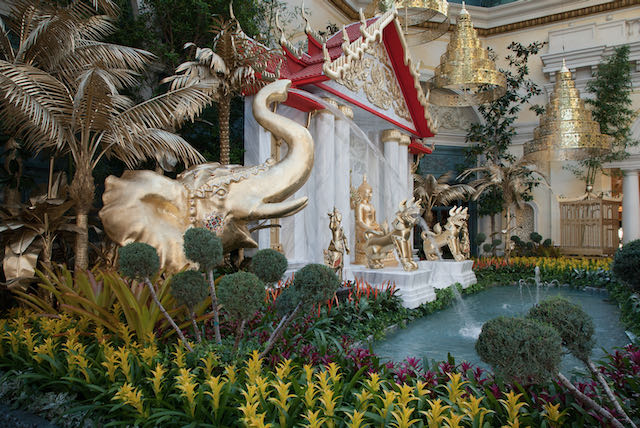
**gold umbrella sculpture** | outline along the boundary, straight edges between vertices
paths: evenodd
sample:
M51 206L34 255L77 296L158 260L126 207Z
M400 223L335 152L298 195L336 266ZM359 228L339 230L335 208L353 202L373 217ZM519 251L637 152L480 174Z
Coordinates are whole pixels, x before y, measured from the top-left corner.
M610 150L613 137L600 133L599 123L592 119L590 111L586 108L569 70L563 59L563 66L556 74L556 80L554 89L538 127L534 129L533 140L525 144L524 149L525 157L540 164L548 161L583 160L595 154ZM588 178L587 185L592 184L593 180Z
M427 84L430 94L429 101L435 105L459 107L477 105L492 102L506 93L506 77L496 69L495 63L489 58L488 51L483 47L473 26L470 16L463 3L462 7L445 53L441 56L441 60L432 79Z

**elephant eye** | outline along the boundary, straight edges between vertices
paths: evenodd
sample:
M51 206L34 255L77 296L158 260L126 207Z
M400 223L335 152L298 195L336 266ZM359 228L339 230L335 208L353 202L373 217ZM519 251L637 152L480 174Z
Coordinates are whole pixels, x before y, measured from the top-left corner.
M216 195L221 198L225 197L227 193L227 190L223 188L216 190Z

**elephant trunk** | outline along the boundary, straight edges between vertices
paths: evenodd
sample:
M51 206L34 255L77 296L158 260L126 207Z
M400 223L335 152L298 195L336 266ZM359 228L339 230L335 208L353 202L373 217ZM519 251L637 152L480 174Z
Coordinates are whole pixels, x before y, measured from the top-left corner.
M282 202L302 187L310 175L314 160L313 140L309 132L305 127L290 119L276 114L269 107L274 102L282 102L287 100L287 92L291 84L290 80L279 80L262 89L256 96L253 103L253 113L258 123L273 134L275 138L283 140L288 145L288 151L284 158L263 172L247 180L261 183L256 187L260 189L260 202L249 214L249 218L273 218L292 214L303 208L307 202L307 198L289 202Z

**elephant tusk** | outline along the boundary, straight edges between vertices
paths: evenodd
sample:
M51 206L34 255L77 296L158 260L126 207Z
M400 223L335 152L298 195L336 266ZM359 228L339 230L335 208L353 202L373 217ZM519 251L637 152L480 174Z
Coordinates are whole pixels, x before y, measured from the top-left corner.
M275 203L265 203L249 214L249 220L261 218L265 219L268 218L276 218L293 215L303 209L308 204L308 197L304 197L293 201L287 201Z

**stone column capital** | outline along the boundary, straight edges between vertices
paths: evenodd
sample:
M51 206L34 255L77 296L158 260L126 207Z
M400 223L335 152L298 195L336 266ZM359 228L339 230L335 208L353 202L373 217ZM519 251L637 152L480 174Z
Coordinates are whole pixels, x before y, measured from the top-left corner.
M399 130L395 129L388 129L381 132L381 140L383 143L394 142L399 143L402 138L403 135Z
M353 110L350 106L344 105L339 105L338 107L339 109L347 118L352 119L354 118L354 114Z
M408 146L411 142L411 138L409 135L402 133L401 137L399 141L399 144L404 146Z

